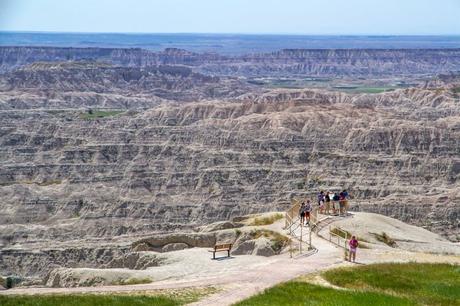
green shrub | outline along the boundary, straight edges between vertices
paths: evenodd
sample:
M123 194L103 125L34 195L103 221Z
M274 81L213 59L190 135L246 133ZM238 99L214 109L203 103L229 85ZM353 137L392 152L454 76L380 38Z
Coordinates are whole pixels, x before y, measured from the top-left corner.
M9 289L13 287L13 279L11 277L7 277L6 279L5 286L6 289Z
M248 225L259 226L264 225L268 225L272 224L278 220L282 219L284 216L283 214L279 213L278 213L270 216L258 218L256 218Z
M382 234L373 233L377 240L384 243L393 248L397 246L396 242L388 235L384 232L380 233Z
M127 285L144 284L150 283L153 281L149 278L130 278L128 279L123 279L110 283L113 285Z

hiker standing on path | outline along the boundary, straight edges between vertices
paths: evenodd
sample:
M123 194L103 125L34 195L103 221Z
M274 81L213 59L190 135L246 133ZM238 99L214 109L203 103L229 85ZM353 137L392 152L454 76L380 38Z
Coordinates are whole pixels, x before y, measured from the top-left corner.
M325 200L324 191L320 191L317 196L318 200L318 204L320 212L321 213L325 212L324 211Z
M340 207L340 213L346 215L348 210L348 201L349 195L347 191L345 190L343 190L339 195L340 201L339 199Z
M344 191L343 191L339 193L339 207L340 207L339 211L339 215L345 215L345 209L346 199Z
M301 225L305 224L304 223L305 217L305 204L303 201L299 209L300 221Z
M339 195L336 193L334 193L333 196L333 202L334 200L333 207L333 211L334 215L337 215L337 212L340 211L339 199L340 199Z
M349 242L349 259L350 263L353 257L353 262L355 262L356 255L356 251L358 246L358 241L355 236L352 236L351 240Z
M328 192L326 192L325 199L325 213L328 214L330 213L331 205L330 207L331 203L331 194L328 190Z
M312 210L312 206L310 200L307 200L307 202L305 206L305 213L306 225L308 225L310 221L310 213Z

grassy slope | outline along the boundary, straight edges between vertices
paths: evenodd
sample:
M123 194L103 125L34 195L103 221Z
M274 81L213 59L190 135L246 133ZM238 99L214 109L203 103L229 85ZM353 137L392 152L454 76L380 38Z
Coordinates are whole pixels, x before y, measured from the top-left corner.
M267 290L263 293L255 296L237 304L239 306L285 305L322 305L327 306L350 305L386 305L390 306L409 305L415 305L410 300L402 298L389 296L377 293L359 292L350 292L323 287L302 282L291 281L274 287Z
M328 271L323 274L324 278L333 284L350 289L367 290L376 291L389 294L395 294L408 297L412 300L416 301L420 304L433 305L460 305L460 266L455 266L447 264L424 264L410 263L408 264L379 264L354 268L345 268Z
M269 289L262 293L246 300L236 305L332 305L336 306L341 305L395 305L460 305L460 267L446 264L381 264L331 270L323 273L323 277L333 284L352 290L338 290L319 286L300 281L293 281L281 284Z
M10 297L4 296L0 296L0 305L5 306L59 306L63 305L70 306L91 306L96 305L101 306L108 305L112 306L137 305L153 305L164 306L183 305L184 303L179 300L176 300L171 298L159 296L140 296L135 295L131 296L127 295L53 295L51 296L46 295L42 296L14 296Z
M162 306L183 305L197 301L207 295L215 293L219 290L211 286L203 288L195 288L177 289L143 292L134 292L130 294L117 293L111 294L88 294L60 295L46 295L24 296L4 296L0 295L0 305L5 306L91 306L95 305L100 306L122 306L127 305L131 306L150 305Z

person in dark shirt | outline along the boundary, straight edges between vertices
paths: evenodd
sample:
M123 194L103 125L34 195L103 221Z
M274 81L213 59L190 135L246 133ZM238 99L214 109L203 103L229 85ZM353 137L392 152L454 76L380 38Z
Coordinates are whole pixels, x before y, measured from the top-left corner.
M302 226L304 224L305 216L305 204L303 201L299 209L300 222Z
M328 190L328 192L326 192L325 199L325 213L328 214L330 213L331 205L331 194Z
M312 210L312 206L310 200L307 200L305 207L305 213L306 225L308 225L310 221L310 214Z
M319 209L321 214L322 213L324 212L325 198L324 191L320 191L317 196Z

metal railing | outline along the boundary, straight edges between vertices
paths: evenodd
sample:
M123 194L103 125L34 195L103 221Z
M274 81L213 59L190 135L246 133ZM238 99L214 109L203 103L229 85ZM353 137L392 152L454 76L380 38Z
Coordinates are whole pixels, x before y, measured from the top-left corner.
M349 233L345 231L338 227L335 227L329 226L329 241L335 244L340 247L345 248L343 249L347 250L347 245ZM335 233L334 231L335 230L339 233Z
M302 226L299 214L299 210L301 206L301 201L297 199L293 198L291 202L292 204L290 208L286 212L286 217L285 230L287 230L290 236L297 239L299 242L298 250L299 248L299 253L302 253L302 245L306 243L308 250L312 250L311 236L313 231L316 231L318 228L318 224L319 220L318 215L318 209L314 208L310 213L310 217L309 221L308 226ZM300 227L300 231L298 230ZM291 242L292 245L292 239Z

